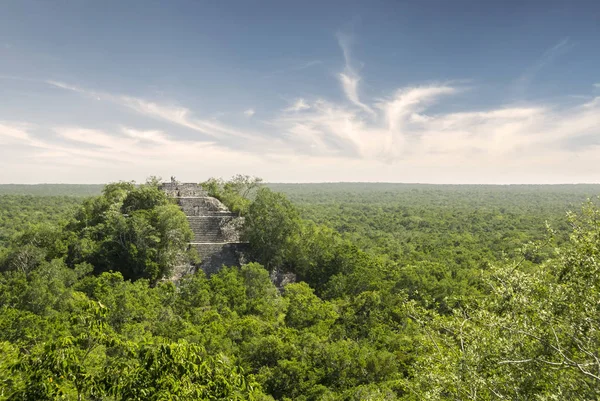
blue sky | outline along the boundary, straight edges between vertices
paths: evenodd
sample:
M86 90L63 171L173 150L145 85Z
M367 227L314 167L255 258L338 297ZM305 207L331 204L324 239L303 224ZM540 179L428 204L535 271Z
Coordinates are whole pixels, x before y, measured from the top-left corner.
M150 174L196 182L212 176L227 177L237 173L256 175L273 182L367 181L453 183L545 183L600 182L600 1L321 1L317 2L89 1L4 1L0 15L0 183L72 182L93 183L146 178Z

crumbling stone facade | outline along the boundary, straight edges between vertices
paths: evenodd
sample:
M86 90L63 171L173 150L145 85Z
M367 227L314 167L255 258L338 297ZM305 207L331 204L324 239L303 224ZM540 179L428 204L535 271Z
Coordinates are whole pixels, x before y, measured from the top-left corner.
M172 177L171 181L161 185L161 189L169 195L176 198L187 197L207 197L208 195L204 189L198 184L192 183L179 183Z
M176 277L184 274L194 272L199 268L209 275L219 270L223 265L230 266L240 266L244 260L244 251L248 245L240 240L240 232L243 222L243 218L232 212L217 199L208 195L199 184L189 183L178 183L172 178L171 182L162 184L161 189L175 199L187 217L194 236L190 246L196 249L201 260L200 264L185 271L176 272Z

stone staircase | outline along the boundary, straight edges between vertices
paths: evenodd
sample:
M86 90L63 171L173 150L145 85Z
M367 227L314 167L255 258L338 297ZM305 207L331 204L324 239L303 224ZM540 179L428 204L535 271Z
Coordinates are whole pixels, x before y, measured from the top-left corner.
M221 226L225 224L233 218L229 217L225 218L220 216L188 216L188 222L194 234L193 243L222 243L231 242L227 234L221 230Z
M244 257L244 253L247 247L247 243L192 243L191 246L197 251L201 261L200 268L208 275L218 272L222 266L239 266L243 263Z
M164 192L175 198L180 207L187 217L189 224L194 236L190 246L197 250L201 260L200 264L196 268L200 268L208 275L218 271L222 266L238 266L243 262L244 252L247 248L247 244L240 241L240 229L244 219L229 211L217 198L209 197L198 184L184 184L173 182L161 185Z

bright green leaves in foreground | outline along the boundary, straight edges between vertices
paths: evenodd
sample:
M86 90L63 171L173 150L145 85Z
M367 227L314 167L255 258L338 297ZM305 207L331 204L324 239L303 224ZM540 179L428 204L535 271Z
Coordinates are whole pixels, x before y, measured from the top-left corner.
M0 368L3 375L3 390L0 399L31 401L66 399L86 400L95 399L133 400L162 400L166 399L191 400L205 399L220 400L253 400L260 396L259 386L254 380L222 355L213 356L208 354L202 346L186 342L166 343L158 339L150 343L126 341L111 325L111 312L116 313L121 311L110 311L102 302L89 300L84 294L73 291L68 314L70 323L70 334L27 349L18 351L7 342L0 342L0 346L4 352Z
M170 399L185 400L256 400L262 398L256 382L245 376L241 368L233 366L224 356L210 357L202 347L184 342L138 347L133 353L133 358L126 360L123 365L117 365L117 369L109 370L107 377L107 393L113 395L116 400L155 401Z

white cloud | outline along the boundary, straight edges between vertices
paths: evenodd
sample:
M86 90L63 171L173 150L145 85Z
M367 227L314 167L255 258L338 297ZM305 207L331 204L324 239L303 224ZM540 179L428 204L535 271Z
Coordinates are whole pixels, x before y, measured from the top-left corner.
M418 114L426 109L426 107L442 96L455 93L457 89L447 86L427 86L425 87L417 87L398 90L394 96L389 100L383 102L378 105L381 110L383 110L389 130L393 132L399 132L403 124L409 120L425 122L426 118Z
M17 121L0 121L0 144L4 145L3 150L11 146L38 148L46 148L48 145L42 140L37 138L31 134L31 131L38 127L34 124ZM9 151L4 152L8 155Z
M279 115L264 123L280 136L270 138L212 121L196 119L188 108L163 105L138 98L111 96L115 101L144 115L207 134L211 138L187 143L156 130L140 131L129 128L121 130L122 137L81 129L57 130L62 138L103 149L103 157L109 157L105 151L110 150L116 154L127 155L122 161L148 157L158 160L165 145L172 152L205 152L209 149L238 156L238 152L227 147L231 138L247 140L244 155L261 158L260 166L285 165L276 171L287 172L293 160L310 161L314 166L340 164L358 166L364 171L377 172L376 165L385 171L389 165L415 172L412 181L453 182L496 182L506 175L508 181L517 182L558 173L553 163L568 163L568 169L583 172L595 153L600 158L600 147L593 141L586 147L590 135L600 136L600 97L567 109L542 105L516 106L506 105L485 110L472 109L460 112L431 112L431 107L461 92L463 88L446 84L400 88L390 96L367 106L374 113L366 119L362 109L321 99L309 104L301 97ZM336 180L351 180L355 172L344 168L336 172L332 168L330 177ZM586 156L572 161L569 155L584 152ZM143 153L130 155L138 147L143 147ZM437 171L439 180L426 171ZM316 172L315 179L327 179ZM266 168L268 178L274 172ZM565 177L564 172L554 177Z
M202 133L211 136L220 136L200 121L196 121L190 117L190 110L183 107L171 106L157 103L138 98L126 96L119 96L115 98L117 102L146 116L170 122Z
M245 129L239 129L219 122L212 119L203 119L194 117L192 112L188 108L158 103L144 99L126 96L115 96L115 102L129 108L134 110L139 113L152 118L169 122L182 127L190 129L211 137L211 141L218 139L225 141L235 138L255 142L264 142L265 140L260 133L255 132ZM245 115L251 116L247 113L251 110L246 110Z
M147 141L152 142L158 144L164 144L169 142L169 139L165 133L161 131L155 130L148 130L144 131L131 128L127 127L121 127L121 131L125 134L134 139L142 141Z
M596 83L592 85L595 87L596 88L600 88L600 83Z
M100 100L105 100L128 108L148 117L164 121L199 132L205 135L215 138L232 137L236 137L256 140L258 135L253 133L235 129L219 123L213 120L195 118L188 108L179 106L160 103L149 100L136 97L98 92L57 81L46 81L47 84L66 90L72 91L84 95Z
M61 137L68 140L94 146L100 148L104 148L114 150L119 150L119 146L126 145L121 141L119 141L114 137L98 130L75 127L58 127L53 130Z
M344 92L349 100L356 105L370 114L374 114L373 110L368 106L360 101L358 93L358 84L361 78L350 72L346 73L340 73L339 76Z
M56 87L56 88L68 90L80 93L86 93L87 91L79 87L72 85L60 81L50 80L44 81L49 85Z
M289 107L286 108L282 111L289 112L298 112L304 110L310 109L311 106L302 98L298 98L294 103L294 104Z
M575 164L583 170L591 168L591 164L585 167L585 160L591 160L591 155L579 161L569 159L569 155L584 151L589 155L595 154L600 158L600 98L568 109L540 105L520 106L505 106L487 110L452 113L427 113L430 107L444 98L460 92L460 88L441 85L400 89L391 97L374 105L377 114L375 119L364 120L358 110L322 101L317 103L311 111L297 116L284 116L279 119L277 127L288 135L288 140L297 146L304 145L307 152L325 157L357 158L369 164L386 163L409 168L421 166L445 174L454 170L457 175L450 182L465 182L464 174L480 173L480 182L497 182L500 173L509 175L509 180L520 183L526 176L519 172L546 166L548 174L556 169L552 162L570 161L562 169L576 171ZM464 171L468 165L473 171ZM538 170L540 177L546 173ZM584 142L580 149L574 148Z
M0 121L0 143L11 142L26 142L30 140L30 138L27 130L31 126L28 124L17 123L13 123L6 121Z
M185 140L161 130L141 130L128 126L110 131L69 126L53 127L54 137L46 135L43 140L33 134L40 127L16 122L0 122L0 142L5 143L4 149L13 145L28 146L29 150L6 151L11 157L0 162L2 168L19 165L19 174L27 174L17 181L25 182L29 176L45 181L58 181L57 176L72 182L106 181L133 178L139 180L150 174L175 175L192 180L214 175L227 176L239 171L262 176L271 181L398 181L452 183L543 183L597 181L597 161L600 157L600 97L567 109L548 105L506 106L484 110L470 110L459 112L432 112L430 107L460 92L460 88L447 85L431 85L405 88L371 106L376 114L375 118L364 119L362 111L350 106L319 99L301 113L285 112L267 123L284 137L276 144L260 148L265 142L245 150L235 150L219 144L219 140ZM189 121L189 115L181 110L149 107L152 113L176 121Z
M200 141L177 139L159 130L140 130L129 127L121 127L111 131L93 129L77 126L61 126L52 128L53 135L46 133L43 140L34 139L32 131L40 128L29 125L24 129L24 124L16 122L8 124L1 122L0 127L0 141L6 137L19 139L18 147L13 142L7 152L7 157L0 158L0 169L9 166L20 168L15 172L20 176L10 181L31 183L38 182L105 182L113 180L133 179L142 180L147 176L157 174L167 176L177 171L186 171L189 175L203 173L212 175L215 167L223 163L232 165L231 176L236 172L235 168L242 167L249 169L253 165L260 164L260 158L247 153L224 148L212 143Z
M337 32L336 37L339 45L342 51L346 67L351 64L351 48L353 40L353 36L342 32Z
M444 111L465 88L455 83L442 83L398 88L372 102L358 97L361 78L352 67L349 37L338 36L345 61L344 70L338 74L347 101L337 102L312 94L310 103L301 97L273 116L260 121L265 127L258 132L245 127L200 117L189 109L176 103L92 91L60 82L47 82L56 87L111 102L147 118L170 123L169 132L154 129L142 130L115 121L116 129L112 132L84 127L60 126L52 129L56 138L45 137L43 141L31 133L38 128L21 124L0 122L0 143L21 144L32 147L47 165L62 165L65 161L85 167L86 163L108 169L115 175L101 181L126 178L117 175L119 171L169 175L182 170L192 175L205 168L207 176L241 172L259 175L271 181L396 181L454 183L501 183L598 181L596 162L600 157L600 97L582 100L575 106L561 106L539 103L502 104L491 108L468 107L458 111ZM537 71L568 47L568 41L559 43L542 58ZM185 129L200 133L194 140L182 139ZM249 117L254 116L254 109L243 112Z
M357 72L353 69L351 61L351 49L350 51L351 40L350 36L338 33L337 38L338 38L338 42L342 50L345 62L345 66L344 71L338 75L343 90L349 100L354 104L373 116L375 113L371 108L360 100L358 92L358 85L361 79Z

